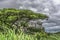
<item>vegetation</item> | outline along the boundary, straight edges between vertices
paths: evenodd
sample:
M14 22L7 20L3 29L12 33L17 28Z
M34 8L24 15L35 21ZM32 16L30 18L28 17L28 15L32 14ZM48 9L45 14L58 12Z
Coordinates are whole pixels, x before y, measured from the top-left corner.
M6 9L4 8L4 9L0 10L0 29L6 31L10 29L15 29L18 30L21 26L26 27L28 26L28 21L33 19L44 19L47 18L47 16L43 14L38 14L33 12L33 11L30 10L17 10L17 9L6 8ZM18 20L18 23L17 23ZM15 23L16 23L16 24ZM20 24L19 24L20 23ZM15 25L14 24L15 24Z
M29 34L31 35L27 34L26 34L22 32L18 33L20 34L15 34L15 31L13 30L14 31L10 30L9 30L7 34L4 34L0 33L0 40L60 40L60 33L56 34L50 34L48 35L43 32L42 34L42 32L38 32L33 35Z
M8 8L3 8L5 9L1 9L0 12L0 40L60 40L60 36L59 38L60 34L59 33L57 34L48 34L44 32L44 31L39 29L31 28L28 27L28 22L31 20L40 19L44 20L42 19L49 18L45 15L40 13L36 13L30 10L21 10ZM27 30L30 32L25 32Z

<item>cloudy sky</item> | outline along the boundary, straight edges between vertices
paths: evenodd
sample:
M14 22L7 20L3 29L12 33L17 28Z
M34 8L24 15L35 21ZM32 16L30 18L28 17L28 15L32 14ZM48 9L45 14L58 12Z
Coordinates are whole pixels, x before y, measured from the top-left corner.
M25 5L24 6L29 8L29 6L35 7L39 5L39 3L42 3L40 1L42 0L0 0L0 8L12 8L10 7L15 8L19 7L18 3L23 4L21 5ZM60 2L60 0L51 0L55 3L53 4L59 4ZM34 7L33 9L35 10ZM45 0L43 0L45 1L47 1ZM48 1L50 0L47 0ZM26 4L27 4L27 5L26 6ZM30 4L31 4L31 5L30 6ZM22 8L22 7L21 6L21 8Z
M16 0L0 0L0 8L16 8L17 6Z
M56 4L60 4L60 0L54 0L52 1Z

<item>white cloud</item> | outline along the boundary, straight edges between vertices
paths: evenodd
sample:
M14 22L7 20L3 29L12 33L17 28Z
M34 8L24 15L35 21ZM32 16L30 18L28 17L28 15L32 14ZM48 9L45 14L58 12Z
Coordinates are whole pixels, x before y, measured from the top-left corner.
M60 0L53 0L53 1L56 5L59 4L60 4Z

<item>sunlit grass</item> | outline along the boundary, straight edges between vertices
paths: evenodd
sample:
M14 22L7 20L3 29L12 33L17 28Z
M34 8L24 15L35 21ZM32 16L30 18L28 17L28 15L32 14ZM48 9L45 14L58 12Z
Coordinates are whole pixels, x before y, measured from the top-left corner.
M20 32L20 34L15 34L15 31L14 30L10 30L5 34L0 33L0 40L60 40L60 34L49 34L51 35L43 34L38 32L33 35L22 33L24 32Z

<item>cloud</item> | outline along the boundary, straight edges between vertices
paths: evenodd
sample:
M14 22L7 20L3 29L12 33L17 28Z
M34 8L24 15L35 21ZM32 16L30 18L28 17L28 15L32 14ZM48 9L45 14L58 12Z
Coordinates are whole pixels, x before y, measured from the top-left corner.
M18 6L16 2L16 0L0 0L0 8L17 8Z
M60 4L60 0L54 0L52 1L56 4L54 5Z
M0 0L0 2L4 1L6 0Z

